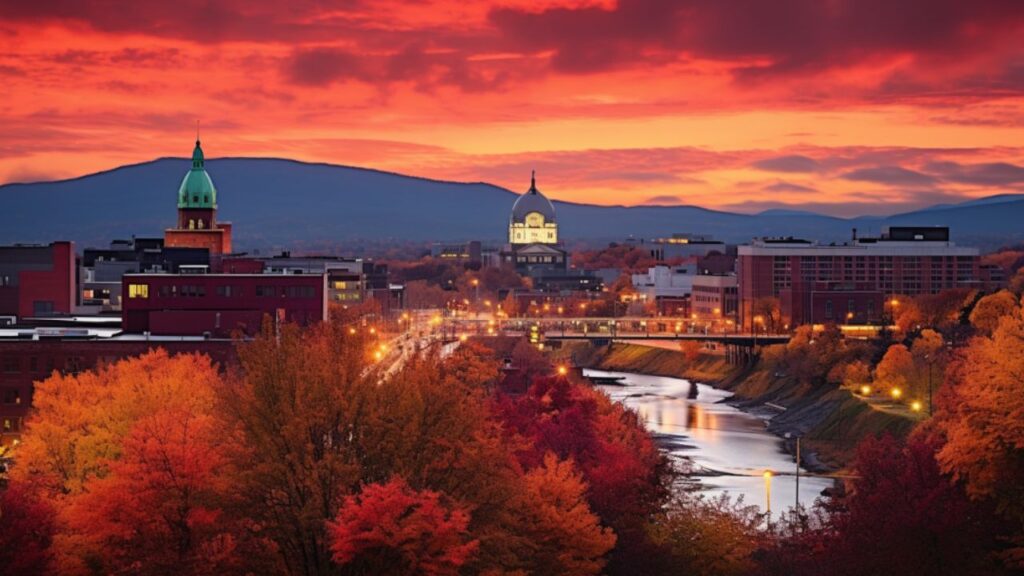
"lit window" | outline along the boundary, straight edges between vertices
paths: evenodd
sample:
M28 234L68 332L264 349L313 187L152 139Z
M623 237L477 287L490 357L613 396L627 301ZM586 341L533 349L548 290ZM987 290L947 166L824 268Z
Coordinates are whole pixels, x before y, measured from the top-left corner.
M130 284L128 288L129 298L140 298L144 299L148 298L148 284Z

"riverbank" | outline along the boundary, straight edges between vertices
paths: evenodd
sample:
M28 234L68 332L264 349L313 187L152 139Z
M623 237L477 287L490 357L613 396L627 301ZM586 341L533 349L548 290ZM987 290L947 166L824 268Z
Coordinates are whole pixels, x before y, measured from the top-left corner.
M916 423L914 419L874 409L845 390L830 386L813 387L801 384L784 375L774 374L761 364L738 366L730 365L721 354L703 353L691 361L681 351L629 343L615 343L600 347L574 342L552 352L553 357L562 361L572 359L579 367L681 378L710 385L734 393L729 402L746 411L770 417L768 431L786 439L787 449L795 453L795 437L801 437L801 465L814 472L835 471L846 467L853 460L856 446L867 436L888 432L898 436L907 435Z

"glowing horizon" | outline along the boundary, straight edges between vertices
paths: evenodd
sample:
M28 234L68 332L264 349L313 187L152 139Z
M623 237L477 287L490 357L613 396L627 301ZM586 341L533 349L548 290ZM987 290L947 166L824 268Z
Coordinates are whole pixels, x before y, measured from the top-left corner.
M0 10L0 76L8 89L0 119L6 138L0 148L0 183L68 178L166 156L187 157L199 119L207 157L258 156L358 166L442 180L485 181L517 191L526 190L530 169L537 169L539 187L552 199L601 204L688 204L746 213L775 208L807 209L837 215L882 214L998 194L1024 192L1024 48L1024 4L910 0L902 2L784 0L776 3L549 0L481 3L430 2L409 6L402 2L355 3L328 10L320 2L295 2L286 16L269 2L230 0L211 4L197 1L180 3L140 2L127 9L47 2L21 3Z

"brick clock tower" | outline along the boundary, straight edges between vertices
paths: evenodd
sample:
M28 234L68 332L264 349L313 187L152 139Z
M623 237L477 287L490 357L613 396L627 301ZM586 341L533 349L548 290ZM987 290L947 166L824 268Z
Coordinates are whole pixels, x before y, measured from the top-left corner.
M165 231L165 247L176 247L208 248L213 269L219 269L221 256L231 252L231 223L217 222L217 192L211 179L204 167L204 156L198 138L192 156L192 167L183 179L178 192L178 218L176 227Z

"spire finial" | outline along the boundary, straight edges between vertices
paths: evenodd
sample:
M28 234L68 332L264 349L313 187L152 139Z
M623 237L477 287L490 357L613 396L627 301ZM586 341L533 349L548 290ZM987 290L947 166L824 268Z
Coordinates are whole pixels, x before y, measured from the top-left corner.
M196 118L196 145L199 146L200 142L200 120Z
M536 192L535 177L535 170L531 170L531 184L530 191L532 192Z

